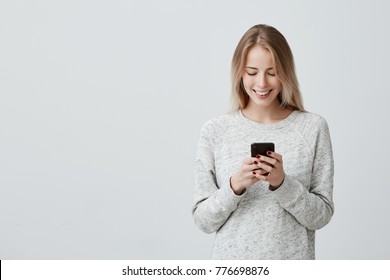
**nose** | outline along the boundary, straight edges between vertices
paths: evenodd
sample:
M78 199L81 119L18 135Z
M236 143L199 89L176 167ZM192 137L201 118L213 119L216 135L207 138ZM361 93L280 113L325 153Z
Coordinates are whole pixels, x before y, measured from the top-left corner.
M260 88L266 88L267 86L267 80L265 75L264 74L262 75L257 75L256 83L256 87L257 86Z
M264 75L258 75L258 78L256 82L257 86L259 86L261 88L266 88L267 84L266 76Z

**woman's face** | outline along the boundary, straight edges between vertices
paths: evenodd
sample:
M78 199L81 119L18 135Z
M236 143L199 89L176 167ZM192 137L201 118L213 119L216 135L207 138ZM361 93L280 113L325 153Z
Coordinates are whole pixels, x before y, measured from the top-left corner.
M253 103L258 106L264 107L273 106L277 103L279 105L277 97L283 87L277 75L272 58L272 56L269 50L259 45L256 45L250 49L247 55L245 67L242 77L244 87L250 98L248 103Z

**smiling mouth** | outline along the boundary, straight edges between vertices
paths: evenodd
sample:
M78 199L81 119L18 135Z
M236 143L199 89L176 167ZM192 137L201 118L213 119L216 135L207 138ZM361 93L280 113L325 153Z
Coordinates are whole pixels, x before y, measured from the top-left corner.
M267 91L259 91L253 90L256 94L260 96L264 96L269 95L272 91L272 89L271 89Z

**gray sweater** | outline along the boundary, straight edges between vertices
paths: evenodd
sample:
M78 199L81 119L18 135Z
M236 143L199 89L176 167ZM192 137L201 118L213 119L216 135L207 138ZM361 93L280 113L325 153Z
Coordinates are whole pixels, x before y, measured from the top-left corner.
M334 166L330 136L327 122L320 116L312 113L295 111L282 121L274 124L260 124L246 118L240 111L209 120L202 126L195 163L194 182L194 202L192 210L195 222L201 230L207 233L216 232L212 255L212 259L315 259L315 230L322 228L330 221L334 211L332 198ZM282 154L285 177L283 184L275 191L269 191L267 182L260 181L251 186L241 196L235 195L230 186L230 177L241 167L244 157L250 157L250 144L256 142L273 142L277 153Z

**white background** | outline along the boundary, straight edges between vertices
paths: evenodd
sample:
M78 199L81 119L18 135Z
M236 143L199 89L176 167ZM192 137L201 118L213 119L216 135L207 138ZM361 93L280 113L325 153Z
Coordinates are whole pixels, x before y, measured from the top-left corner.
M335 157L335 214L330 224L317 232L317 259L390 259L389 147L390 139L388 120L390 58L389 5L387 1L267 1L251 0L229 1L180 1L70 0L64 1L2 0L0 8L0 259L210 259L213 236L203 233L194 225L191 214L194 160L200 127L205 121L228 111L230 94L230 63L234 48L245 31L255 24L262 23L272 25L284 34L293 51L306 109L326 118L330 127Z

